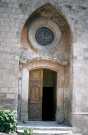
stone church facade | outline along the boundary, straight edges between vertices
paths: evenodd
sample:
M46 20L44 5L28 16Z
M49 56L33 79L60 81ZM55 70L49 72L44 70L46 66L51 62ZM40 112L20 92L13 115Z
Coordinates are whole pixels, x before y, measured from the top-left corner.
M0 0L0 109L11 109L15 111L20 121L37 120L54 120L60 123L67 122L70 126L76 127L80 130L84 132L88 132L88 75L88 0L25 0Z

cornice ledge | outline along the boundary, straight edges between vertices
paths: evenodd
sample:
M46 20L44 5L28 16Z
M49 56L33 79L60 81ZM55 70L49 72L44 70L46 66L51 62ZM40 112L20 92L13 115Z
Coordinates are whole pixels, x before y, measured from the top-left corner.
M47 60L55 62L62 65L67 66L69 64L68 60L56 59L58 58L50 57L35 57L35 58L24 60L20 59L22 60L19 60L20 64L26 64L26 63L38 60Z

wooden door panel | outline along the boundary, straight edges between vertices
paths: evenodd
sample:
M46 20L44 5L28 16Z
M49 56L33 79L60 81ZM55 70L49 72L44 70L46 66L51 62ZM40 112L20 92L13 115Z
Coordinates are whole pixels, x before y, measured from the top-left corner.
M41 78L41 70L37 69L38 70L34 70L30 72L31 79L30 77L30 79L36 81L40 80Z
M30 107L29 116L29 120L34 120L32 121L37 120L42 120L41 113L41 108L40 104L37 103L37 104L30 103Z
M43 69L36 69L31 71L30 70L29 77L29 104L28 102L29 106L29 120L42 120L42 92L43 78Z
M40 86L34 85L31 87L30 94L30 102L40 102ZM36 95L37 95L37 96L36 97Z

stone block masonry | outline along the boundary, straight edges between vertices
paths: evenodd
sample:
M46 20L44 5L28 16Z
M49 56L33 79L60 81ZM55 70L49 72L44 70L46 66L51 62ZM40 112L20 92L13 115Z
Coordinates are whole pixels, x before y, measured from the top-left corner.
M0 3L0 109L11 109L15 111L17 111L17 107L18 91L18 81L19 63L19 47L20 47L18 34L17 17L19 13L17 15L16 12L15 13L18 3L16 3L18 1L14 1L15 3L11 2L13 1L8 0L4 1L5 0L1 0ZM20 11L18 10L17 10L18 12Z
M11 110L17 111L18 96L21 92L18 91L18 84L19 66L19 60L20 52L24 57L24 59L31 57L32 57L32 53L30 54L27 52L22 50L22 45L20 42L21 32L24 25L29 16L37 9L48 2L55 6L58 9L63 13L67 20L69 24L72 31L73 39L73 41L71 49L71 62L70 64L72 68L71 69L72 75L70 79L72 80L72 125L79 128L84 132L88 132L88 79L88 1L86 0L34 0L0 0L0 109L13 109Z

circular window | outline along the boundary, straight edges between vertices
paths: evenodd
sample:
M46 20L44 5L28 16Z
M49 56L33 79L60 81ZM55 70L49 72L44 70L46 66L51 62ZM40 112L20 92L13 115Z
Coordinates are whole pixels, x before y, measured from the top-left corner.
M43 46L47 46L47 45L51 44L54 39L54 36L53 31L46 27L42 27L38 29L35 34L35 38L38 43Z
M42 19L38 19L34 21L33 21L29 28L28 35L29 40L31 43L31 45L38 49L43 50L48 50L52 49L57 46L60 40L61 35L61 31L59 26L53 21L49 19L41 18Z

